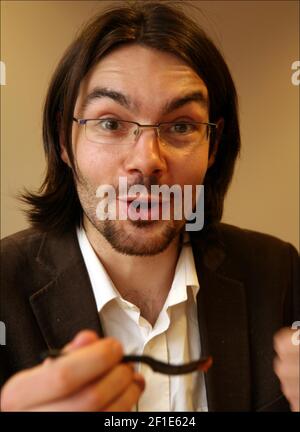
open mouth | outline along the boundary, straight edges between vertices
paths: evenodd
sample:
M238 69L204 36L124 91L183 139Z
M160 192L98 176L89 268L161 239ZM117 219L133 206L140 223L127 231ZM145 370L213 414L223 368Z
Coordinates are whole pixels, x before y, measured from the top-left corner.
M146 197L119 197L119 203L122 213L126 212L128 219L135 220L147 220L152 221L161 219L162 210L163 204L164 204L160 198L152 196Z

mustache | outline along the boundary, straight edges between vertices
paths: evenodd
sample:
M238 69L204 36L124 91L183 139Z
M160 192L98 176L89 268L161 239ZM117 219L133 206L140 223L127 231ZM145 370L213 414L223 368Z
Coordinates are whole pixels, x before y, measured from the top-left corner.
M128 192L132 186L144 186L149 194L151 194L151 186L159 186L160 184L158 177L155 175L147 176L143 176L141 175L132 180L129 181L127 178L127 194ZM119 183L115 189L118 197L120 192L119 187Z

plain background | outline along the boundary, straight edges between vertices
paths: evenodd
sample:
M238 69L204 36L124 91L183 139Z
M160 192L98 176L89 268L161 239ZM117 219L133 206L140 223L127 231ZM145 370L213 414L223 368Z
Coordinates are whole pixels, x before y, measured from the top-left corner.
M234 179L226 199L223 221L247 228L271 234L290 242L299 248L299 86L292 85L292 62L299 60L299 3L295 1L182 1L187 12L196 18L213 39L227 60L237 87L240 100L240 113L242 137L242 152L236 168ZM41 130L42 107L50 78L57 63L68 45L89 17L113 2L109 1L1 1L1 60L6 64L6 85L1 88L1 237L29 226L14 195L24 187L35 190L40 186L45 166L42 147Z

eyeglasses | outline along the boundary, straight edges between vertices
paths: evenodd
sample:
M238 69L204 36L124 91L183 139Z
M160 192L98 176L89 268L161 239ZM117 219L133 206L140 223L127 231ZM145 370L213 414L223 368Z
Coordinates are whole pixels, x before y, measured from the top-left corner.
M210 137L211 134L217 127L216 123L193 122L182 121L174 122L166 122L153 125L142 125L136 122L112 118L92 119L78 119L74 117L73 120L79 124L85 126L85 134L87 139L92 142L107 145L132 145L137 141L141 134L143 128L148 128L155 129L158 138L162 144L167 144L176 147L185 147L194 144L199 144Z

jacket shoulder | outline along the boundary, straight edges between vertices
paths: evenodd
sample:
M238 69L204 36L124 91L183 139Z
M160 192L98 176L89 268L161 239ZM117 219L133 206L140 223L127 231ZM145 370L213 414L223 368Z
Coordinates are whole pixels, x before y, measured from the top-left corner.
M232 251L238 250L239 254L243 254L244 250L248 255L251 250L255 250L260 255L267 253L267 252L272 254L272 256L279 253L285 253L288 251L289 253L298 255L296 248L291 244L272 235L231 225L230 224L220 223L218 226L218 230L222 241L226 248Z
M225 259L221 268L223 273L232 275L243 282L251 295L262 298L264 292L269 303L276 295L282 299L287 296L291 297L286 301L289 302L295 318L299 319L300 315L300 265L299 254L295 247L289 243L271 235L236 227L226 224L220 224L219 229L221 241L225 252Z
M5 248L11 246L9 245L14 245L16 246L25 244L29 242L30 243L36 239L40 239L41 237L44 233L33 228L29 228L17 232L1 239L1 246Z
M299 296L299 288L296 288L299 281L299 254L295 247L289 243L271 235L245 229L222 223L217 226L218 235L217 235L219 246L223 252L223 260L219 269L222 273L230 275L239 280L243 280L252 281L252 285L261 286L262 280L275 290L280 287L293 285L297 299Z
M29 228L18 232L1 239L1 260L8 263L12 261L14 262L19 256L19 258L27 256L28 254L33 255L37 252L40 244L45 233L39 231L33 228Z

